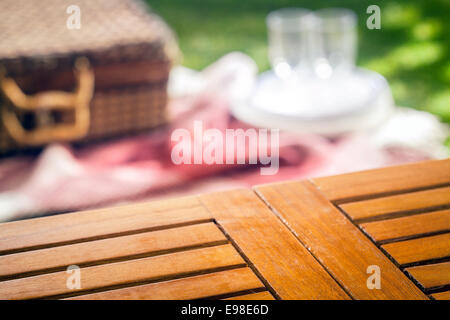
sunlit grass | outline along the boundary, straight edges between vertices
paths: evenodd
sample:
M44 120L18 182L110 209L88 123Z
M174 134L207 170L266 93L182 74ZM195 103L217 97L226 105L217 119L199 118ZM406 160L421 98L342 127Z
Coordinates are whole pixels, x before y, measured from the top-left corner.
M414 24L418 22L422 15L420 9L412 3L406 1L400 2L396 2L392 1L387 3L384 7L382 13L382 23L384 28L389 28L393 29L398 28L398 29L409 28Z
M422 67L431 65L439 61L444 56L444 49L442 44L438 42L410 42L392 49L390 53L382 57L373 59L364 66L375 71L379 72L388 77L393 75L398 72L404 70L413 70Z
M450 99L450 87L449 89L439 92L429 97L428 105L429 111L430 111L441 116L441 118L445 121L450 122L450 109L449 105Z
M442 32L443 29L442 24L439 20L435 19L430 19L427 21L422 21L414 25L415 26L411 29L412 35L412 37L417 40L431 40L436 38L440 36Z

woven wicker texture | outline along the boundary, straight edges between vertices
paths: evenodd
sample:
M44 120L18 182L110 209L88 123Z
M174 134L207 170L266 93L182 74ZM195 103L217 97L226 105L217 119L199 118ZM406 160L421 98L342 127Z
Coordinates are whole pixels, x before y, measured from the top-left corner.
M21 89L30 94L54 90L72 91L76 86L73 70L75 60L81 56L87 57L95 73L95 91L90 106L90 119L88 135L73 141L90 141L137 132L153 128L166 122L167 82L171 63L178 53L176 42L170 29L161 18L154 14L139 0L43 0L38 2L30 0L0 0L0 66L5 67L8 77L14 78ZM14 109L24 128L30 130L36 130L47 120L46 127L59 123L74 123L74 111L45 111L25 112L12 106L9 100L0 97L0 108L10 108ZM28 145L22 145L13 139L0 121L0 155L11 151L25 149ZM67 8L72 5L78 5L81 13L81 29L69 29L66 24L71 14L66 12Z
M68 67L73 64L73 56L83 55L88 57L92 64L110 64L115 62L141 60L145 59L164 60L170 59L176 52L176 47L171 31L163 21L157 16L148 11L146 6L137 0L45 0L37 1L23 0L0 0L0 63L7 65L8 73L12 75L22 74L31 70L44 68L49 71L55 68L60 69L63 65ZM69 29L66 24L70 16L66 11L68 7L75 4L80 8L80 29Z

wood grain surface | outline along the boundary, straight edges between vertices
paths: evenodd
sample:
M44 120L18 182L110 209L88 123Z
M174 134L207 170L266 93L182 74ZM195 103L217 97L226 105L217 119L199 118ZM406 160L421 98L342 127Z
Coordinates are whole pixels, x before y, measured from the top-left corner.
M257 191L266 202L291 229L294 234L327 269L328 271L354 299L426 299L425 295L368 239L337 209L330 203L312 183L306 181L286 183L256 187ZM381 271L381 289L373 290L366 285L368 277L367 268L373 265L378 266Z
M79 299L225 299L235 300L318 299L450 299L450 160L438 160L303 181L287 182L196 196L93 210L0 224L0 299L56 298ZM81 287L73 289L66 286L70 274L65 271L70 264L80 267ZM381 281L380 289L368 289L371 266L379 266Z
M450 210L444 210L433 212L420 214L404 217L361 224L361 227L376 241L382 241L392 239L397 239L429 234L446 231L450 231Z
M226 267L245 266L245 262L230 244L214 247L198 249L158 256L83 268L81 270L81 289L71 289L66 286L68 274L64 272L58 272L26 278L17 279L0 282L0 296L4 299L26 299L44 297L66 294L72 294L83 291L87 291L98 288L130 284L148 281L163 280L172 277L192 273L205 272Z
M236 296L231 298L225 299L228 300L274 300L274 298L269 292L265 291L262 292L254 293L244 295Z
M409 240L386 244L381 247L388 252L399 264L403 265L422 261L445 258L450 256L450 233L440 235L432 236Z
M449 262L435 264L419 266L407 268L406 271L420 283L424 288L429 289L429 288L445 286L450 284L450 262Z
M415 163L399 166L395 166L378 169L363 171L340 175L313 179L313 183L321 190L326 198L331 201L345 202L367 198L371 198L403 192L407 192L416 191L421 189L447 185L450 184L450 159L433 160Z
M42 270L52 271L65 269L69 265L84 266L88 265L113 262L118 259L122 260L165 253L174 250L179 250L202 246L225 244L227 240L223 233L212 222L195 225L118 237L63 246L0 256L0 279L6 276L35 272Z
M349 299L347 295L334 280L287 228L264 204L251 190L244 189L203 195L199 198L215 218L218 223L252 265L281 299Z
M396 213L405 214L411 211L415 212L419 211L423 211L429 208L438 208L446 205L450 205L450 187L446 187L422 191L414 192L368 200L347 203L340 206L353 220L367 219Z
M437 300L450 300L450 291L446 291L444 292L443 292L432 294L432 297Z
M212 220L210 214L203 208L195 197L184 198L145 203L73 213L66 215L59 215L28 220L0 224L0 254L71 243L98 239L135 232L145 231L185 224L203 222Z
M175 299L179 300L192 299L197 299L224 295L243 291L254 290L265 287L249 268L236 269L174 280L155 283L108 291L81 296L70 298L68 299L81 300L89 299L94 300L164 300Z

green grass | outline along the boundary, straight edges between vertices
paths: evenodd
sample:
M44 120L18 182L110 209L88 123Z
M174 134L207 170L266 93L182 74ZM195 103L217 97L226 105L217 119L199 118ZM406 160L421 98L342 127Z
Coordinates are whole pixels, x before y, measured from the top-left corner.
M147 0L153 9L163 17L175 30L184 56L183 65L200 70L228 52L238 50L250 55L257 63L261 72L268 69L265 17L270 11L283 7L303 7L313 9L334 6L346 7L354 10L359 18L359 48L358 65L377 71L384 75L391 85L396 104L429 111L438 115L443 121L450 122L450 1L446 0L374 1L358 0L309 0L303 1L283 0ZM381 30L370 30L366 28L366 8L373 3L381 7Z

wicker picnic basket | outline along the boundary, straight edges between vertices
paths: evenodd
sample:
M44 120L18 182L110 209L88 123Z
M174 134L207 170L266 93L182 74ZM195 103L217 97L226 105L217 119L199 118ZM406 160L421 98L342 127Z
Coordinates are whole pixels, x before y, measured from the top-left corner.
M164 124L166 120L167 84L170 66L178 51L172 32L164 22L141 2L134 0L43 0L38 2L27 0L0 0L0 155L14 151L37 147L56 141L91 141L143 131Z

